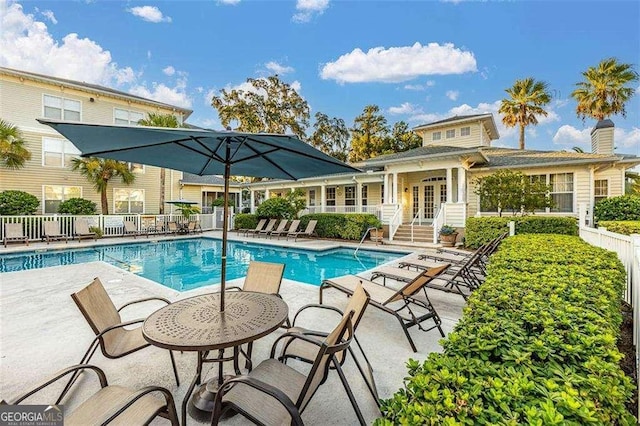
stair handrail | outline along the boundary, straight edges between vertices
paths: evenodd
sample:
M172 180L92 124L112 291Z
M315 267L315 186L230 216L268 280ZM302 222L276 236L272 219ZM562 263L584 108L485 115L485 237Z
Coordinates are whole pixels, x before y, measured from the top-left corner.
M361 246L363 242L371 230L378 229L377 227L369 227L365 232L362 237L358 245L353 254L355 257L357 254L357 253Z
M394 214L389 221L389 241L393 241L393 237L397 231L400 226L401 222L401 218L402 206L399 204L396 205L396 210Z
M417 219L419 223L417 224L421 225L422 217L422 208L419 208L411 223L411 242L414 242L414 226L416 219Z
M433 239L434 243L438 243L439 231L444 223L444 204L435 208L435 212L433 222Z

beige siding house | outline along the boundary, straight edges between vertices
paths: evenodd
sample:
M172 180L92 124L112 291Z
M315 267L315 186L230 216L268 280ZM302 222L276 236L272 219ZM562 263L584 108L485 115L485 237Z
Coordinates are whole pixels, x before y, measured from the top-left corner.
M105 124L134 124L149 113L172 114L182 123L191 114L191 110L154 101L96 85L0 67L0 118L18 127L21 131L32 156L24 168L17 170L0 169L0 190L21 190L35 195L41 201L38 213L56 213L60 202L71 197L81 197L94 201L100 210L100 196L84 177L70 169L70 161L80 153L71 143L47 126L39 124L36 119L42 117ZM108 198L110 213L158 213L160 209L160 168L138 164L130 164L131 170L136 174L136 181L130 185L124 185L119 179L109 183ZM179 198L182 172L167 171L165 181L165 200Z

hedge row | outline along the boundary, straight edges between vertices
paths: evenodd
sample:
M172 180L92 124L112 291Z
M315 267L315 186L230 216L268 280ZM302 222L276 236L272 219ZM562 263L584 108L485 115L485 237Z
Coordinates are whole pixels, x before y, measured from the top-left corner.
M577 219L566 217L516 216L514 217L477 217L467 218L465 232L465 246L471 248L477 248L501 235L509 230L508 222L515 221L516 234L547 234L578 235L578 228Z
M255 214L236 214L234 220L234 229L253 229L257 226L258 220L258 216Z
M506 239L489 263L487 280L470 298L461 320L443 343L445 353L433 353L421 364L413 359L408 362L410 376L405 381L405 386L390 399L383 402L382 412L384 417L376 421L376 425L473 424L607 424L636 425L636 419L624 408L634 386L618 365L622 356L615 346L621 321L620 296L625 284L625 271L615 254L589 245L576 237L553 235L520 235Z
M609 231L621 234L627 235L636 234L640 234L640 221L601 221L597 223L599 227L605 227Z
M326 238L335 238L351 240L360 240L368 227L380 227L381 224L378 218L372 214L351 214L329 213L319 213L317 214L309 214L301 216L301 227L304 228L310 220L317 220L317 224L315 230L319 237Z
M594 214L596 222L605 221L636 221L640 220L640 196L636 195L624 195L622 196L612 197L599 201L594 208Z

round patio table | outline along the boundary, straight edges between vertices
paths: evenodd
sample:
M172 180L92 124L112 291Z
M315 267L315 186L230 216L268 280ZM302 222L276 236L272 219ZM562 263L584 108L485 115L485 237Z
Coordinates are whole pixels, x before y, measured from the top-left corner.
M152 345L171 350L199 352L196 373L182 403L182 425L186 424L187 405L195 386L201 383L203 363L214 362L219 364L218 379L203 385L194 395L192 402L196 409L189 410L200 419L212 412L215 388L223 382L222 363L226 361L233 361L236 374L240 374L238 363L238 356L241 351L240 345L251 342L276 330L288 318L288 306L279 296L253 292L225 292L225 311L220 313L220 293L209 293L177 301L160 309L149 316L144 322L142 330L145 339ZM225 357L224 353L225 348L233 348L233 357ZM208 358L209 351L217 351L218 357Z

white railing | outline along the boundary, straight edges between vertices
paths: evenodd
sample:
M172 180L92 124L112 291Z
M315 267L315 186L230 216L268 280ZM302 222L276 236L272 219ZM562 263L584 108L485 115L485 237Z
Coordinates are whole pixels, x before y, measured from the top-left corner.
M304 214L327 213L367 213L376 215L379 219L381 214L381 209L379 205L351 206L325 206L323 212L322 206L317 205L315 206L306 206L304 210L299 214L304 215Z
M393 241L393 237L402 223L402 205L397 205L395 212L389 221L389 241Z
M422 219L422 208L419 208L417 212L415 216L414 216L410 225L411 227L411 242L415 241L414 240L414 227L416 220L418 221L418 225L421 225Z
M445 204L443 204L435 208L434 217L432 224L433 228L433 239L434 243L438 243L439 239L439 232L444 224L444 208Z

